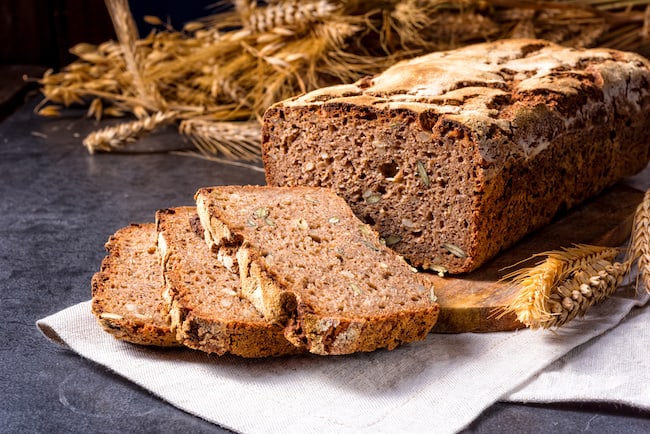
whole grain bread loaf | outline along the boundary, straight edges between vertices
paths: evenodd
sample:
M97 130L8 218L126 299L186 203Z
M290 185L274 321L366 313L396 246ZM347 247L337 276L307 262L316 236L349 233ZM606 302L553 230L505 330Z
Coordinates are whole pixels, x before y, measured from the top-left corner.
M317 354L342 354L386 348L391 349L402 343L425 338L437 319L439 309L428 276L416 272L400 257L381 243L376 232L356 218L345 201L328 189L307 187L281 188L254 186L225 186L200 189L196 195L197 209L209 246L227 251L222 256L234 255L242 283L242 294L271 322L285 325L285 336L295 344Z
M163 296L168 303L172 327L179 341L191 348L220 355L229 353L245 357L257 357L276 356L303 352L284 338L283 329L279 326L266 322L252 304L239 296L241 284L238 275L228 270L213 258L202 236L202 230L194 207L181 207L157 211L156 223L159 236L158 247L163 265L166 288Z
M647 166L650 143L650 63L639 55L605 49L570 49L539 40L506 40L430 54L397 64L376 77L363 79L353 84L324 88L271 106L263 117L262 148L267 184L279 186L312 185L330 187L347 200L356 214L379 232L388 245L417 266L454 273L470 272L532 231L550 222L558 214Z
M138 225L131 225L117 231L106 243L107 255L102 262L100 271L94 274L92 281L92 312L105 330L119 339L142 345L171 346L180 345L170 329L169 315L161 295L164 285L158 255L156 249L156 229L153 223Z

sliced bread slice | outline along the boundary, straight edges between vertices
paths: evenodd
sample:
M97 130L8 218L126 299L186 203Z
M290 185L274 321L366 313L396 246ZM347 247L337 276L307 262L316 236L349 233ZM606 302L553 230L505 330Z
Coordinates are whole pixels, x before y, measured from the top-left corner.
M170 328L169 315L161 295L164 286L159 259L156 249L156 229L153 223L139 225L134 224L119 230L111 236L105 245L107 256L103 259L100 271L94 274L92 281L92 312L106 331L119 339L142 345L171 346L180 346Z
M245 357L266 357L304 352L285 339L282 328L266 321L249 301L239 296L241 286L238 274L231 272L213 258L203 238L195 207L179 207L170 209L160 210L155 214L158 234L158 246L162 261L166 286L163 296L168 303L172 327L176 332L177 339L188 347L220 355L229 353Z
M341 354L385 348L392 349L402 343L424 339L436 321L439 310L428 276L416 272L400 257L381 243L377 233L354 216L346 202L328 189L309 187L224 186L199 189L195 197L206 240L213 250L224 249L235 253L242 284L242 293L269 321L285 325L285 334L290 341L317 354Z

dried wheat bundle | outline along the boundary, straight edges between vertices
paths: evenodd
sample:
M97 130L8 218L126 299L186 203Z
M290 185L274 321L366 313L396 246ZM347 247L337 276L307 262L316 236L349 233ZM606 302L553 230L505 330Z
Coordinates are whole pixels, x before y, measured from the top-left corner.
M530 328L558 328L576 317L583 316L589 307L606 299L617 289L629 268L629 263L613 262L620 250L616 248L603 247L580 244L570 248L542 253L534 256L545 258L535 266L518 270L504 277L519 287L519 293L503 313L514 312L520 322Z
M650 35L650 0L593 0L582 2L559 0L542 2L506 0L487 2L480 0L384 0L373 2L354 0L281 0L265 2L234 0L232 9L186 25L180 30L174 30L155 17L147 17L147 21L158 26L158 30L140 39L126 0L106 0L119 39L96 46L81 43L71 50L79 59L55 74L50 70L39 80L45 100L38 110L41 115L56 116L62 107L78 104L89 106L88 115L94 117L135 115L138 119L108 140L108 131L87 136L85 143L90 150L107 150L123 147L149 129L133 127L139 122L164 114L170 122L175 122L201 152L248 159L259 159L259 145L251 147L250 124L274 102L326 85L352 82L364 76L378 73L398 60L428 52L454 48L476 42L515 37L536 37L574 46L600 46L639 51L648 43ZM233 121L245 121L240 129ZM219 130L220 122L230 122Z

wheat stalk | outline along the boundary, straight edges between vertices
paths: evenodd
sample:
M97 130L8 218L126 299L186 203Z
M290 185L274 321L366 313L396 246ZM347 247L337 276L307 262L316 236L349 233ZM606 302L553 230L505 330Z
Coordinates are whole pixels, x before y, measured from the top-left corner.
M115 126L106 127L91 133L84 139L83 143L91 154L101 150L105 152L123 148L128 144L153 131L162 125L166 125L175 121L179 114L171 112L157 112L150 116L146 116L140 119L134 121L122 123Z
M519 288L517 296L504 310L502 315L513 311L520 322L530 328L548 328L561 326L577 316L583 316L590 306L607 298L614 292L629 269L629 264L613 262L620 249L580 244L573 247L541 253L533 257L545 257L536 266L520 269L503 277Z
M192 151L175 151L173 154L183 156L189 156L193 158L198 158L219 163L222 164L231 166L238 167L258 172L265 173L264 168L257 165L245 162L238 161L230 159L220 158L213 155L208 155L204 153L199 153Z
M136 25L130 12L128 4L128 0L106 0L106 4L122 49L122 54L125 60L127 66L127 70L131 73L136 92L146 106L153 111L157 111L164 110L166 105L164 99L158 91L155 84L146 79L142 66L142 62L138 51L137 42L139 38Z

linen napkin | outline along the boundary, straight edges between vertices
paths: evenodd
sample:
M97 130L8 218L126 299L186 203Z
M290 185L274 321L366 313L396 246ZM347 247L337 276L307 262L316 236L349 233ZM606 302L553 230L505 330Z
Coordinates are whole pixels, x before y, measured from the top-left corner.
M616 399L642 407L648 405L646 392L640 390L636 397L624 392L628 384L648 384L650 380L647 357L621 361L625 354L616 350L616 346L627 346L634 337L619 342L613 334L614 347L605 348L597 342L583 349L577 347L615 327L634 308L635 312L622 334L633 331L647 341L648 308L640 309L638 299L616 296L590 310L587 316L556 331L532 330L483 334L430 334L425 341L409 344L390 351L326 357L309 355L255 360L248 360L232 356L215 357L191 350L146 348L118 341L102 330L90 312L90 302L83 302L38 321L37 326L50 339L138 384L172 405L226 428L246 433L299 432L406 432L421 431L443 433L456 432L471 423L483 410L521 386L526 385L509 396L509 400L609 399L603 387L587 394L590 386L571 364L580 363L596 354L606 360L615 354L617 363L635 364L635 373L622 369L619 381L621 392ZM544 391L548 384L553 384L554 390ZM645 378L638 377L638 371L643 371ZM549 364L550 369L537 376ZM564 377L573 377L570 383Z
M642 308L650 299L650 295L644 294L637 301L627 318L612 330L571 351L553 363L505 398L506 401L531 403L566 402L578 402L583 401L622 404L650 411L650 358L647 353L650 346L650 307Z

